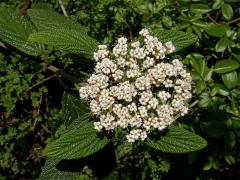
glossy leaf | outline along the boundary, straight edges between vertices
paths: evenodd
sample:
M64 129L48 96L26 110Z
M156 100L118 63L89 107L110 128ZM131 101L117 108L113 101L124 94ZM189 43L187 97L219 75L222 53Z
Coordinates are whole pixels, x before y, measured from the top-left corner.
M236 71L231 71L233 72L222 74L222 76L223 82L225 86L229 89L231 89L235 87L236 87L236 86L238 83L238 76Z
M224 4L224 0L215 0L212 6L212 9L218 9Z
M207 142L201 137L197 135L182 128L175 126L170 126L166 135L162 136L161 136L159 140L148 139L146 143L151 147L157 150L170 153L184 153L196 151L202 149L207 146Z
M204 14L212 10L211 9L207 4L192 4L190 9L191 11L192 12L196 14Z
M225 2L222 6L222 7L221 11L222 9L222 14L225 19L228 20L232 19L233 15L233 10L231 6L232 5L230 5L226 3Z
M224 52L226 50L230 43L229 39L225 37L224 37L220 39L217 43L215 47L215 51L218 52Z
M210 35L210 36L217 37L222 37L226 35L226 31L230 29L228 25L224 24L218 24L220 25L212 24L210 25L209 26L205 28L206 33Z
M170 30L154 29L153 31L154 35L158 37L160 40L160 41L164 43L168 41L172 41L175 47L176 47L176 51L178 51L189 46L195 42L197 41L197 36L196 36L192 34L187 33L179 31Z
M213 71L219 73L225 73L230 72L239 68L239 63L237 61L229 59L230 60L222 60L217 62L213 67Z
M231 93L221 84L214 84L214 85L211 92L211 96L215 96L217 94L224 96L227 96Z
M190 55L190 62L196 72L200 74L199 75L203 78L202 79L206 80L206 81L211 79L212 72L207 66L203 58L204 57L199 57L194 55L193 53L191 57Z
M204 81L201 81L197 83L196 88L196 94L200 94L205 90L206 86Z

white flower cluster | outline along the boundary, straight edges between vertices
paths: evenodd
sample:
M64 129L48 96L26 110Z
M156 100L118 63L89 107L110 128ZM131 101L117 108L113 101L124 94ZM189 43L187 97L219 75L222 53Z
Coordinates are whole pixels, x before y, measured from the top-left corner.
M142 29L139 34L143 41L132 42L129 46L126 38L122 37L118 39L117 45L113 49L111 54L105 45L100 45L98 51L94 53L94 58L97 62L94 73L88 80L86 86L80 88L80 97L84 100L89 101L92 113L99 117L100 121L94 123L96 131L109 130L113 130L118 127L123 128L128 132L127 139L130 142L134 142L137 140L144 140L149 132L155 129L162 130L175 121L177 115L184 116L188 111L188 106L187 102L191 97L191 75L183 68L183 64L176 58L170 62L166 62L165 55L174 51L175 47L171 41L162 44L157 38L150 35L148 29Z

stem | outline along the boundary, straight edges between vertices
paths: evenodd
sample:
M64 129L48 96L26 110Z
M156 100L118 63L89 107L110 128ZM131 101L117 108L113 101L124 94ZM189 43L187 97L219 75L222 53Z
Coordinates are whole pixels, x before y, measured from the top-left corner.
M199 100L195 100L189 107L191 108L195 106L197 103L198 105Z
M59 4L61 8L64 15L64 16L68 16L68 15L65 8L63 3L62 0L59 0Z
M213 23L218 25L218 24L211 16L207 16Z
M48 65L47 62L44 62L40 64L41 66L45 67L52 72L60 75L66 79L74 83L77 83L82 82L80 80L64 72L56 67L52 65ZM42 59L44 60L43 57Z
M55 75L53 75L49 77L44 79L44 80L40 82L33 85L25 90L26 92L27 90L27 92L31 90L37 86L38 86L47 81L55 77Z
M231 21L230 21L227 23L228 25L234 23L238 22L239 20L240 22L240 17L239 17L235 19Z

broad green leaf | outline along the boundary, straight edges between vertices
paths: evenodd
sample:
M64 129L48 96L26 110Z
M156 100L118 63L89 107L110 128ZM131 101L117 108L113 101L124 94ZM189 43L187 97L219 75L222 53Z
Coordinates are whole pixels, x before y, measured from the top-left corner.
M224 24L218 24L220 25L212 24L206 28L205 29L205 30L207 33L208 34L211 36L216 37L222 37L226 35L226 31L230 29L228 25Z
M236 71L231 71L233 72L223 74L221 75L223 80L224 85L229 89L231 89L235 88L238 83L238 76Z
M70 94L66 93L64 93L62 100L62 118L64 122L65 125L67 126L75 120L83 117L84 116L87 118L89 118L90 114L89 115L90 111L87 105L80 100L80 97L76 97Z
M82 122L80 127L78 128L74 128L61 135L60 138L48 144L44 151L45 156L56 159L73 159L86 157L98 151L107 145L109 141L106 137L99 137L94 127L92 122L85 121L87 122Z
M212 6L212 9L218 9L224 4L224 0L215 0L215 1Z
M225 73L230 72L239 68L239 63L237 61L229 59L230 60L223 60L219 61L214 65L213 70L214 72L219 73Z
M45 180L68 180L72 179L75 177L79 176L81 172L76 170L71 172L68 167L71 166L71 167L75 165L75 166L79 166L79 164L74 164L76 163L71 162L71 164L67 163L64 163L64 161L53 159L47 159L44 166L42 167L42 171L40 175L40 179ZM67 166L67 170L66 168ZM75 169L74 167L73 169Z
M85 33L86 33L86 28L82 26L76 21L75 21L69 17L67 17L61 14L57 13L54 9L44 7L42 8L38 8L40 7L35 8L33 7L27 11L27 13L34 24L38 29L40 31L63 28L70 29L79 30Z
M200 94L205 90L206 86L204 81L201 81L197 83L196 88L196 94Z
M226 3L225 2L222 6L221 11L222 9L222 14L225 19L228 20L232 19L233 15L233 10L231 6L232 5L230 5Z
M206 96L206 97L203 98L199 101L198 106L203 108L204 107L208 107L211 103L212 102L210 98Z
M207 146L207 142L201 137L197 135L182 128L175 126L171 126L170 125L169 130L166 135L162 136L161 136L159 140L148 139L146 143L151 147L158 150L165 152L172 153L184 153L196 151L202 149Z
M0 8L0 40L7 43L25 53L29 55L37 56L41 54L42 50L42 48L39 44L31 42L28 41L28 38L31 33L36 31L36 30L27 17L27 16L22 17L18 14L20 13L14 9L6 8Z
M240 48L233 48L231 49L233 57L239 62L240 62Z
M196 14L204 14L212 10L211 9L207 4L192 4L190 9L191 11L192 12Z
M213 164L213 163L209 161L210 162L206 162L203 166L203 169L204 171L209 170L212 168Z
M31 41L45 44L53 47L58 50L62 50L66 52L67 53L71 53L80 54L88 58L92 57L93 53L97 48L98 42L94 39L90 37L86 34L83 32L71 29L51 29L53 30L48 30L35 33L31 34L29 38Z
M160 41L164 43L168 41L172 41L176 49L176 51L178 51L189 46L197 41L197 36L196 36L192 34L187 33L179 31L169 30L158 29L154 29L153 31L154 35L158 37L160 40Z
M235 164L235 162L236 162L234 157L230 154L229 154L225 156L224 157L225 161L230 165Z
M220 39L217 43L215 47L215 51L218 52L224 52L229 45L230 43L229 39L225 37L224 37Z
M202 56L201 57L199 56L194 55L196 54L191 54L193 55L189 56L190 58L190 62L196 72L200 73L199 74L202 78L203 79L206 81L210 80L211 78L212 72L207 66Z
M215 96L217 94L224 96L227 96L231 93L221 84L214 84L214 85L211 92L211 96Z

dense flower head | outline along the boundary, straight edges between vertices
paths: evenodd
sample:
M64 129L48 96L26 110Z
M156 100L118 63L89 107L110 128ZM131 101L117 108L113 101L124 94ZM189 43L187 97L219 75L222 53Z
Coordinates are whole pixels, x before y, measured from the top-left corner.
M97 131L108 130L113 130L118 127L125 129L128 133L126 137L129 142L133 142L146 139L149 132L156 129L161 130L165 128L176 120L176 116L184 116L188 111L188 101L191 97L191 76L184 68L182 63L177 58L170 62L165 56L175 51L175 47L171 41L164 43L160 42L158 38L151 36L147 29L142 29L139 33L140 37L140 41L135 41L128 44L126 37L119 38L111 53L108 49L106 45L99 45L98 51L94 53L94 57L96 64L94 72L88 80L86 86L80 88L80 97L89 102L92 113L98 117L99 121L93 123Z

